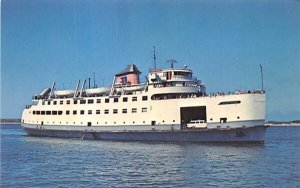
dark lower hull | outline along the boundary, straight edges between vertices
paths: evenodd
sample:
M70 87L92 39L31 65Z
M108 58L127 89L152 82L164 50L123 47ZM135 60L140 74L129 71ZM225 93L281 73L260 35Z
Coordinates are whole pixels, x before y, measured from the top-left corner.
M48 137L71 138L76 138L98 140L105 140L128 141L142 141L165 142L241 142L262 143L264 142L266 127L264 126L258 126L254 127L247 128L227 129L189 129L178 131L145 131L141 132L137 131L133 131L105 132L85 131L59 130L48 130L42 129L24 128L28 135L35 136Z

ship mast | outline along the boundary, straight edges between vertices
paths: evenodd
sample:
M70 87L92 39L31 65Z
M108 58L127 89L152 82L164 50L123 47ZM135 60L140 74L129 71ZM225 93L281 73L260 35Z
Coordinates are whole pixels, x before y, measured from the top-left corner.
M156 69L156 55L155 46L153 46L154 51L153 56L154 65L154 69Z

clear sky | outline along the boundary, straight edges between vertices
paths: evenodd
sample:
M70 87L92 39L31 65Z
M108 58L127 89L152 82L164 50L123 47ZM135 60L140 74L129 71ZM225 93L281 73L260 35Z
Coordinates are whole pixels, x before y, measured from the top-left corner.
M1 5L1 118L20 118L22 111L26 104L30 104L32 95L39 93L44 87L51 87L51 82L56 81L58 88L75 88L77 80L91 77L95 71L97 85L111 84L113 80L113 75L123 69L129 64L136 64L145 76L153 65L152 52L152 46L156 45L158 67L167 67L166 60L173 58L178 61L177 66L182 68L185 64L192 69L197 77L206 83L208 92L256 89L261 88L259 63L263 65L264 73L264 83L267 94L266 115L266 120L289 120L300 119L300 0L274 0L270 1L258 0L230 0L232 1L192 0L179 1L173 0L74 0L2 0Z

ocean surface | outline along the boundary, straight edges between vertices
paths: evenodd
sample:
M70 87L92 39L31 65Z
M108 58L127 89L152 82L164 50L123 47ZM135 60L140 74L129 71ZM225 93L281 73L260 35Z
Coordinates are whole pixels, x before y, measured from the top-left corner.
M27 136L20 125L1 125L1 187L300 187L300 127L271 127L267 129L265 144L207 144L185 143L157 143L102 141L95 141L74 139L43 138Z

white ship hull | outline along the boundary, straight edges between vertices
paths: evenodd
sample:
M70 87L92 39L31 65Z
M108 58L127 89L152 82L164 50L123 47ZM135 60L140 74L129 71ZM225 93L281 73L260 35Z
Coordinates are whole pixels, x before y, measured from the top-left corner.
M160 141L213 141L224 142L231 141L260 142L264 141L265 125L265 93L261 91L251 91L226 94L222 93L205 95L205 86L198 87L199 82L192 75L191 69L168 69L150 72L148 84L139 84L144 88L137 88L139 72L136 67L132 67L116 75L114 81L131 83L135 83L120 92L116 90L120 88L120 83L113 83L111 89L107 88L84 89L84 82L79 96L71 96L74 92L78 93L78 83L76 91L71 90L67 92L55 93L56 97L44 94L34 100L32 105L26 107L22 115L22 125L29 135L39 136L70 137L100 139L133 140ZM201 122L201 124L191 126L195 122Z

